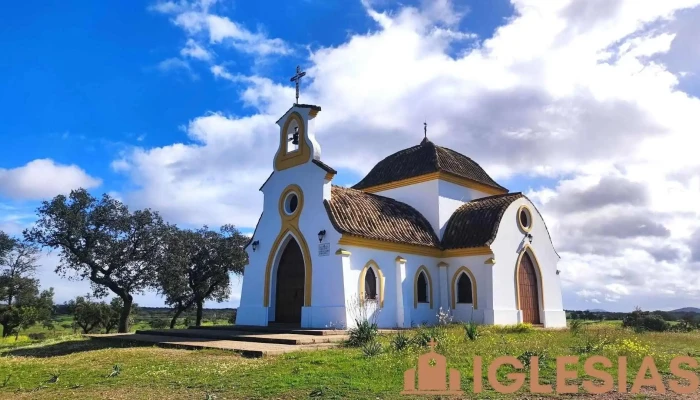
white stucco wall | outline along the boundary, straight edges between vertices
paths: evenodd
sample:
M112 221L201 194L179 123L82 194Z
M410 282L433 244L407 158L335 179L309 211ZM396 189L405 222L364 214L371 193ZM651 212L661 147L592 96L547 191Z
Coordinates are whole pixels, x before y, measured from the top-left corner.
M423 215L437 234L440 230L439 219L438 184L438 180L430 180L432 181L423 182L412 185L387 190L375 193L378 195L391 198L405 203L411 206Z
M442 180L437 180L438 184L438 223L439 229L435 231L441 239L444 232L445 225L456 209L465 203L475 199L487 196L487 194L474 189L465 187L449 182Z
M525 245L530 247L535 256L534 262L539 263L539 269L535 265L535 270L540 280L545 304L540 304L540 318L545 327L566 327L566 319L563 309L560 278L557 274L557 265L559 258L552 244L544 222L534 205L527 198L521 198L513 202L506 210L501 220L496 238L491 246L496 262L493 266L493 291L499 294L493 298L496 323L510 324L522 321L522 313L517 310L517 304L515 286L515 275L519 256ZM530 209L532 217L532 227L529 232L534 237L531 245L524 233L520 229L517 222L517 212L521 205L525 205Z
M310 258L312 268L311 297L311 307L302 307L302 317L301 326L306 327L323 327L331 323L345 320L345 300L342 270L342 260L334 254L340 234L334 230L323 204L324 199L330 199L331 182L325 180L326 171L311 161L320 158L320 147L314 137L312 121L306 120L309 110L295 107L289 112L296 111L302 115L307 125L301 140L306 140L310 147L312 156L310 160L304 164L274 172L261 189L263 193L263 212L251 242L259 240L259 248L253 252L252 246L248 246L249 264L245 267L242 285L241 302L237 316L237 323L243 325L267 325L268 321L274 320L275 312L276 273L279 256L289 239L284 240L276 248L272 247L282 228L282 221L278 207L282 193L291 184L298 185L303 193L303 206L299 214L298 227L308 246ZM264 307L265 275L268 257L271 252L275 255L272 263L269 307ZM331 244L331 250L327 256L319 255L318 233L322 230L327 231L322 243ZM279 122L280 127L284 124L284 119ZM294 238L301 244L300 238Z

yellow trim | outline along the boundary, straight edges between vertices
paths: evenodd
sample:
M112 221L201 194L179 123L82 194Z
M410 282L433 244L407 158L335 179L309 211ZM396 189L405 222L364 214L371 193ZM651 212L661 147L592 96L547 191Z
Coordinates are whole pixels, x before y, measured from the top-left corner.
M465 178L445 172L439 171L401 180L374 186L362 189L364 191L370 193L374 193L430 181L438 179L482 192L491 195L503 194L507 193L507 190L495 188L491 186L466 178Z
M538 296L540 316L540 320L542 320L542 313L544 309L544 295L542 278L543 276L541 268L533 249L529 245L525 245L523 249L518 256L515 267L515 289L517 310L521 310L519 291L519 268L521 264L521 260L525 253L528 252L531 259L536 268L536 274L538 289Z
M458 249L442 250L432 247L409 244L383 241L347 235L343 234L337 244L344 245L349 245L388 251L399 253L406 253L418 255L429 256L439 258L445 258L461 256L488 255L492 254L491 248L485 246L481 247Z
M351 252L348 251L341 248L339 248L335 253L336 255L340 255L347 256L351 255Z
M439 268L440 267L447 267L450 265L447 263L442 261L437 264Z
M379 287L379 300L380 308L382 308L384 304L384 276L381 270L377 264L374 260L369 260L362 270L360 274L359 287L359 298L361 302L365 302L365 295L364 282L367 271L371 266L376 271L375 276L378 281Z
M263 295L263 306L268 308L270 303L271 281L271 277L275 256L280 251L279 247L283 239L288 235L292 235L292 239L296 240L303 254L305 271L304 298L304 306L311 306L312 280L312 267L311 254L308 246L298 227L298 220L304 205L304 196L303 192L299 186L293 184L288 186L283 190L278 203L278 210L282 222L280 231L270 249L266 266ZM287 195L293 191L298 197L298 204L296 210L289 216L284 209L284 202Z
M528 233L532 228L533 222L532 211L525 205L523 205L518 208L516 215L516 218L519 229L524 233ZM520 214L522 210L526 210L528 218L529 226L525 227L521 222L520 218Z
M496 261L495 258L491 257L484 261L484 264L493 265L497 262Z
M397 256L395 259L396 263L397 262L405 263L406 261L406 259L400 256Z
M280 171L296 166L304 164L310 160L311 156L311 149L306 137L306 128L303 117L297 112L292 112L288 117L280 132L280 137L279 148L274 161L275 170ZM292 121L296 121L299 128L299 146L297 150L290 152L287 151L288 143L288 130Z
M335 175L335 174L329 172L327 173L326 174L324 178L327 181L331 181Z
M417 308L418 304L418 288L417 286L418 282L418 278L422 272L424 272L428 281L429 299L430 309L433 309L433 288L432 279L430 274L428 270L425 266L421 265L417 270L414 279L414 308Z
M478 301L476 280L473 274L470 269L465 266L461 266L456 272L453 276L451 286L451 303L453 311L456 307L456 302L457 298L456 294L457 290L456 285L458 280L460 276L463 272L467 274L471 282L472 290L472 303L474 311L478 308Z

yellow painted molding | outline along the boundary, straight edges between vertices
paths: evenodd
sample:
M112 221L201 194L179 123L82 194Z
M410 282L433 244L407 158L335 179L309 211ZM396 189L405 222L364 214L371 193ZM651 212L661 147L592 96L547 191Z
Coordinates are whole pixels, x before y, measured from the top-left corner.
M275 256L279 250L280 244L287 235L292 235L292 239L296 240L302 252L304 260L305 273L304 296L304 306L311 306L312 282L312 267L311 254L308 245L300 231L298 225L298 221L304 205L304 197L303 192L299 186L293 184L288 186L283 190L278 203L278 210L282 222L280 230L270 249L266 266L263 295L263 306L269 308L271 287L271 277ZM297 207L293 213L289 214L285 213L284 204L285 200L288 194L293 193L297 194L298 202Z
M397 256L395 259L396 262L405 263L406 261L406 259L400 256Z
M427 268L422 264L417 270L414 279L414 308L418 308L418 279L421 273L425 273L427 279L428 285L428 292L429 299L430 309L433 309L433 285L431 276Z
M477 286L476 280L473 274L470 269L465 266L461 266L455 273L451 281L451 304L453 311L456 307L456 302L457 298L456 294L457 290L457 282L459 278L462 273L466 273L471 281L473 309L475 310L478 309L478 305Z
M442 250L432 247L409 244L390 242L359 237L343 234L338 243L342 245L348 245L375 249L389 251L397 253L405 253L417 255L430 256L438 258L445 258L461 256L488 255L492 254L491 248L485 246L483 247L458 249Z
M524 233L528 233L532 229L533 221L532 213L530 209L525 205L523 205L518 208L516 215L516 218L519 229ZM520 214L522 210L526 211L529 224L528 226L524 226L521 221L520 218Z
M491 257L484 261L484 264L493 265L497 262L496 261L494 257Z
M325 175L324 179L328 181L331 181L335 175L335 174L329 172Z
M542 319L542 312L544 309L544 300L543 281L542 283L543 276L540 264L533 250L529 245L525 245L519 255L516 262L515 269L515 289L517 310L521 310L521 307L519 293L519 270L522 258L525 254L527 252L531 259L531 260L535 267L538 291L538 296L540 315L540 319Z
M437 264L439 268L440 267L449 267L449 264L443 261L442 261Z
M274 162L275 170L280 171L296 166L304 164L310 160L311 156L311 149L306 139L306 128L302 116L297 112L292 112L288 117L280 132L280 139L278 151ZM289 152L287 151L288 145L288 131L292 121L296 121L299 128L299 146L297 150Z
M455 249L443 250L441 254L441 258L457 257L462 256L490 255L492 255L492 251L489 247L483 246L484 247L471 248Z
M445 172L439 171L405 179L374 186L362 189L364 191L370 193L374 193L425 182L438 179L482 192L490 195L503 194L507 193L507 190L495 188L491 186L466 178L465 178Z
M340 255L347 256L351 255L351 252L348 251L341 248L339 248L335 253L336 255Z
M365 291L364 284L366 274L368 269L372 267L375 272L375 277L378 281L379 287L379 304L382 309L384 302L384 276L381 270L378 265L374 260L369 260L365 265L360 274L359 287L359 298L360 302L365 302Z

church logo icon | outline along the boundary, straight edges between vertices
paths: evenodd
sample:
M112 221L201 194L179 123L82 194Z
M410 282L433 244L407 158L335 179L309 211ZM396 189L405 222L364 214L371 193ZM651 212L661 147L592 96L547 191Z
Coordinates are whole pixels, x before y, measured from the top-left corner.
M404 390L400 393L403 395L458 395L464 393L461 391L460 374L456 369L449 369L449 390L448 388L446 358L434 351L436 343L432 338L429 344L430 348L430 352L424 354L419 357L417 368L417 378L418 386L416 390L416 369L412 368L405 371L404 376Z

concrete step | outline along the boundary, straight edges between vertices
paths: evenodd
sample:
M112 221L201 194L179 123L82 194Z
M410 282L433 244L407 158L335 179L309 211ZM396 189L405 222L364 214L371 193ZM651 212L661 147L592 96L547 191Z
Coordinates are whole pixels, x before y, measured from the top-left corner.
M231 351L249 357L262 357L276 355L296 351L320 350L330 348L336 346L336 343L324 343L308 345L291 345L268 343L248 342L225 340L216 340L200 338L182 338L171 336L167 336L147 334L129 333L127 334L90 334L85 336L95 340L100 340L143 343L150 343L157 346L167 348L194 349L217 349Z
M280 325L258 326L236 325L199 326L201 327L191 326L187 329L200 330L221 330L232 331L230 330L261 333L284 333L315 336L324 336L347 335L347 331L338 329L322 329L300 328L298 326L279 324Z
M287 345L307 345L325 343L338 343L347 339L347 335L330 335L326 336L310 335L287 333L256 333L247 331L229 330L182 329L165 329L161 330L138 330L135 334L162 336L184 338L194 338L210 340L222 340L246 342L265 343Z

